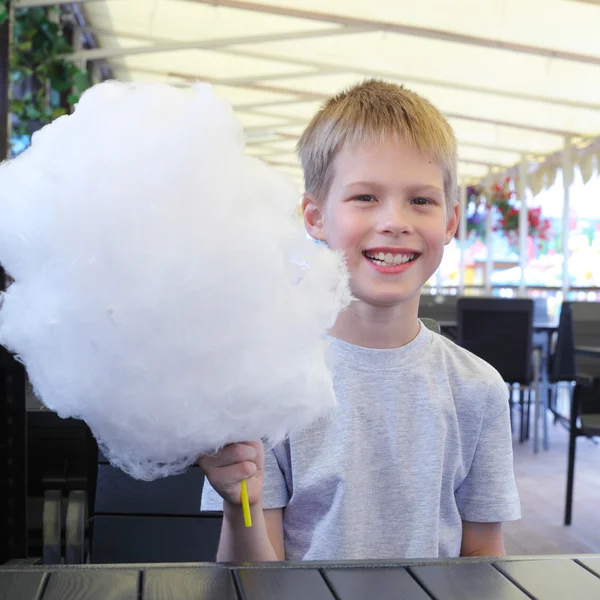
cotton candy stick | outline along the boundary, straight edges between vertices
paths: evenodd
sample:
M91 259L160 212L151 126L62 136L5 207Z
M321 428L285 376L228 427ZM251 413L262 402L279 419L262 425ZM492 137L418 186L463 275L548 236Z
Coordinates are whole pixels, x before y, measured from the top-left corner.
M243 512L244 519L244 523L247 528L252 527L252 520L251 515L248 495L247 484L246 480L241 481L241 500Z

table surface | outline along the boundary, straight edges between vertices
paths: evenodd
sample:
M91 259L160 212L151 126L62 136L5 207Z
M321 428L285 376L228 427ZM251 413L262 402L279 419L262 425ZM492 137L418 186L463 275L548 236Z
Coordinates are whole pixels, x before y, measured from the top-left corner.
M598 600L600 596L600 554L563 557L511 557L504 559L459 559L443 561L423 561L347 563L280 563L227 565L206 563L190 564L109 565L0 566L0 600L283 600L525 600L533 598L539 600Z
M578 354L587 356L600 357L600 346L576 346L574 351Z
M556 331L558 328L558 321L552 320L542 320L538 321L533 321L533 330L541 332L543 331L550 332ZM440 320L434 319L438 324L442 328L449 328L458 326L458 320Z

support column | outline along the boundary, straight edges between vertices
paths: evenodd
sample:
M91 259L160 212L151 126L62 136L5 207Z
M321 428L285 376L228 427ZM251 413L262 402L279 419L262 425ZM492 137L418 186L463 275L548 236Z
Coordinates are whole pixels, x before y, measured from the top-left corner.
M492 208L489 202L489 198L486 198L488 208L486 212L486 243L487 251L484 284L485 295L492 295L492 287L491 278L493 270L493 240L492 235L493 231L492 224ZM485 180L485 185L486 193L489 193L492 182L492 175L490 170L490 173Z
M527 242L529 225L528 218L528 208L526 198L527 177L528 167L526 157L522 155L519 167L518 187L516 191L520 202L519 221L519 250L521 277L519 287L519 296L526 297L526 269L528 262Z
M570 214L570 187L573 181L573 167L572 146L571 139L566 137L564 146L562 167L564 192L563 215L562 242L563 266L562 290L563 300L566 300L570 287L568 263L569 259Z
M459 295L464 295L466 272L466 251L467 229L467 185L463 183L460 187L459 206L460 211L459 228L459 239L460 256L459 279Z

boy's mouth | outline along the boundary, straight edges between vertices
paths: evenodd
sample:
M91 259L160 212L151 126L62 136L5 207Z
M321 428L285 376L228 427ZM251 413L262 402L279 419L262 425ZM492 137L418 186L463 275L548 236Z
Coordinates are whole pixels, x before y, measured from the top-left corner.
M375 264L383 266L395 266L411 262L420 256L420 254L415 252L398 252L368 251L364 251L363 254L366 258Z

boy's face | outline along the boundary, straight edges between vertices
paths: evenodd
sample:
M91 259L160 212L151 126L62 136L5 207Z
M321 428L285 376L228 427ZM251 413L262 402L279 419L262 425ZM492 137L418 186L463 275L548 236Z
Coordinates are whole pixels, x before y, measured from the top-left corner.
M324 202L309 195L305 197L303 207L307 230L315 238L326 242L330 248L344 252L351 277L351 288L355 297L371 305L388 306L402 303L418 295L421 288L437 269L442 259L444 245L452 239L458 223L458 206L450 215L446 212L442 169L438 163L402 141L391 140L369 145L359 145L342 148L333 162L333 175L328 195Z

